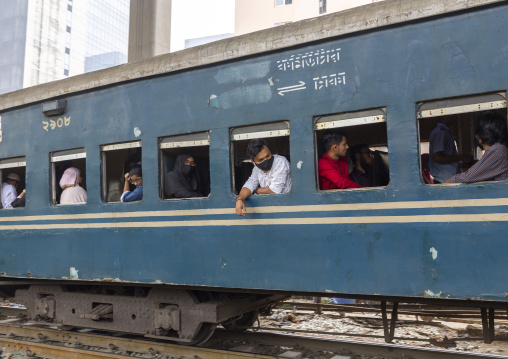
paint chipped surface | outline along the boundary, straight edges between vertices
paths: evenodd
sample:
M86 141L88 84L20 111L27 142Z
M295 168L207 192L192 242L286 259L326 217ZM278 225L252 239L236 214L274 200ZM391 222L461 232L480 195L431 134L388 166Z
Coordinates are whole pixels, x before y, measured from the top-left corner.
M260 79L269 74L271 61L264 61L258 63L237 65L229 66L225 69L221 70L215 75L215 79L219 84L238 83L238 82L243 83L250 80Z
M302 168L303 162L304 161L299 161L297 164L297 168L300 170Z
M220 259L219 260L221 264L221 269L225 269L224 268L227 264L226 260L222 258Z
M433 260L436 260L438 255L438 254L437 250L433 247L431 247L429 251L431 254Z
M246 86L238 87L232 90L223 93L219 95L219 103L222 108L227 109L236 108L251 104L256 104L265 103L269 101L272 97L272 93L271 86L267 84L266 85L258 84L259 85Z
M211 94L209 98L208 106L214 108L218 109L219 107L219 101L218 97L214 94Z
M441 296L442 292L436 293L435 293L430 290L424 290L424 297L433 298L439 298Z
M78 271L79 272L75 267L70 267L70 274L69 278L72 280L76 280L79 279Z
M273 77L269 77L271 78L268 78L268 83L271 85L269 86L274 86L273 79Z
M139 137L141 134L141 133L140 129L136 126L135 128L134 126L134 133L135 137Z

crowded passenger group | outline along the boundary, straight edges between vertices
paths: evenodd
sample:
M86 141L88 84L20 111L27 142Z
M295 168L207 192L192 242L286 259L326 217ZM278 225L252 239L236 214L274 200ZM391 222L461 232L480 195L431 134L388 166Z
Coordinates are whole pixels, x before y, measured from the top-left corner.
M506 119L494 112L486 112L481 114L476 123L474 134L475 143L484 153L480 160L473 164L473 156L469 154L458 154L450 126L454 124L445 117L432 131L429 138L429 153L427 159L422 162L422 176L428 184L469 183L484 181L499 181L508 179L508 149L506 145L508 138ZM323 154L318 160L319 185L321 190L351 189L378 186L378 183L373 183L373 170L375 162L375 154L365 142L349 148L346 134L339 130L327 130L322 137ZM246 154L253 165L252 172L237 196L235 209L238 216L244 216L247 212L245 201L252 195L284 194L290 191L292 186L289 160L284 157L272 153L265 139L253 139L248 144ZM202 174L195 158L191 153L180 153L175 157L174 166L165 176L163 187L165 198L172 199L206 197L210 192L209 180ZM131 156L124 165L124 187L120 198L121 202L140 201L143 197L143 183L141 161L141 155L138 153ZM83 179L79 169L75 167L67 167L59 181L61 192L59 199L60 205L82 204L87 202L87 192L81 185ZM1 202L4 209L24 207L26 199L25 188L18 194L21 181L19 174L13 172L7 174L2 185ZM472 165L465 171L461 172L459 162Z

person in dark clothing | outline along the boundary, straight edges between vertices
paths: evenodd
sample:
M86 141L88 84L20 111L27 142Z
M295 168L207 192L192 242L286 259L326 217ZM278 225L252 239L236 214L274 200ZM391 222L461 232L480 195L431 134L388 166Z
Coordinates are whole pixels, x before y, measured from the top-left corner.
M167 198L185 198L204 197L210 193L207 189L206 182L198 171L196 163L193 156L189 153L184 153L177 156L173 171L166 174L165 179L164 192Z
M363 187L372 187L372 180L369 172L374 162L374 154L370 149L367 144L359 144L350 148L350 156L354 166L353 170L350 174L350 179L354 182L358 184Z

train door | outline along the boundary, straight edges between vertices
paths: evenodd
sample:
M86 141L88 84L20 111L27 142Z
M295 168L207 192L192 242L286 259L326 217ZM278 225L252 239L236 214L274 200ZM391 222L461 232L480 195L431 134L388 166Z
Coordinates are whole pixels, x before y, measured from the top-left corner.
M253 165L250 158L246 155L247 146L250 140L262 138L267 142L269 148L273 154L284 156L290 163L290 149L289 142L290 130L288 121L283 121L279 122L232 128L230 131L230 139L231 143L230 150L232 181L232 189L235 194L239 193L242 187L252 173Z
M16 188L16 195L18 195L25 189L26 183L26 157L14 157L16 158L0 159L0 177L2 180L2 191L3 189L3 184L6 183L7 177L19 178L19 182ZM9 176L13 174L15 176ZM3 208L3 202L1 208Z

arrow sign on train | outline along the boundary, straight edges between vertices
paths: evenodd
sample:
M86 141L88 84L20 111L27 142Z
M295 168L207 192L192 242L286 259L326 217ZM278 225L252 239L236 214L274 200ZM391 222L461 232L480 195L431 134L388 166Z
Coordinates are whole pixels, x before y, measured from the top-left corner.
M282 96L284 96L284 93L287 92L296 91L306 89L305 82L301 81L300 80L298 85L297 85L280 88L276 89L280 92L277 93Z

